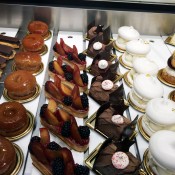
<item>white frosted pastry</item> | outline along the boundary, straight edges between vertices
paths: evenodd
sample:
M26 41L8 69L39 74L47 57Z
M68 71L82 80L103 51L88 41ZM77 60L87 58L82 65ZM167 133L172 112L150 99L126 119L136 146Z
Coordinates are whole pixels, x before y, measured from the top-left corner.
M131 85L133 84L133 81L136 76L140 74L148 74L152 76L156 76L158 72L159 69L156 63L146 58L137 58L139 59L135 59L133 62L133 67L129 72L127 75L127 78Z
M129 94L130 100L138 107L144 109L146 109L146 106L148 102L152 99L162 97L164 92L163 88L161 84L157 79L158 78L149 75L143 74L139 74L141 75L136 76L133 83L133 88L132 88L130 93Z
M160 131L159 131L154 134L153 135L150 140L149 143L148 163L148 164L151 168L152 172L156 174L154 175L175 175L175 132L171 131L164 130Z
M133 61L138 58L145 58L150 51L150 46L149 42L147 42L141 39L137 40L135 40L129 41L126 45L126 50L124 54L122 56L122 60L125 65L132 67L133 65Z
M145 114L142 119L142 126L145 132L150 136L151 136L156 132L160 130L168 130L175 131L175 102L172 101L172 100L161 98L156 98L149 101L146 107L146 110Z
M120 49L125 50L126 50L126 43L132 40L135 40L140 38L140 35L138 31L136 30L131 26L123 26L119 28L118 31L118 36L116 40L116 44Z

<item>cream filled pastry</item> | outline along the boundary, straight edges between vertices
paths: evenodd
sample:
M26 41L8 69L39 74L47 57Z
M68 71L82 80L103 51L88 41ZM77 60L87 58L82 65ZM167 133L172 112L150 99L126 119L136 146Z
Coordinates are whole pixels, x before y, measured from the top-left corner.
M175 131L175 102L172 101L168 99L160 98L156 98L149 101L146 107L146 112L143 117L142 120L142 126L145 132L150 136L156 132L160 130L168 130Z
M139 59L135 59L133 62L133 67L129 72L127 75L127 78L130 84L132 85L135 77L140 74L147 74L152 76L156 76L158 72L159 69L156 63L146 58L137 58Z
M175 51L170 57L167 62L167 65L162 71L161 77L168 83L174 85L175 85Z
M171 131L164 130L154 133L149 142L149 146L148 161L147 163L151 170L155 175L175 175L175 146L174 148L175 142L175 132Z
M135 40L129 41L126 45L126 50L122 56L122 60L124 64L130 67L134 66L133 65L133 61L138 58L145 58L146 56L150 51L150 46L149 42L145 41L141 39L137 40Z
M139 74L141 75L136 76L133 83L133 89L132 87L130 94L129 92L129 97L133 104L142 109L145 110L146 108L147 103L152 99L162 97L164 92L163 88L160 82L154 77L149 75L143 74Z
M130 40L135 40L139 39L140 35L138 31L131 26L123 26L119 28L118 31L118 36L115 43L117 47L121 48L120 49L125 51L126 50L126 46L127 42L132 41Z

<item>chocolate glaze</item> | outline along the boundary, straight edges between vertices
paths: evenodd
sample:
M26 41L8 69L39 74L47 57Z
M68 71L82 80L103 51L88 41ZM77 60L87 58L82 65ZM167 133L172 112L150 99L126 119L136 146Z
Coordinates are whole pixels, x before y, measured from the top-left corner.
M6 61L6 59L0 56L0 64L4 64Z
M94 77L91 82L91 86L89 91L89 95L98 103L100 104L104 104L104 103L109 101L109 94L115 91L118 87L115 83L113 87L111 90L105 90L103 89L101 83L102 85L103 80L104 80L102 76L96 76L98 77Z
M0 44L0 54L1 54L5 56L11 56L13 52L13 48L9 46L3 45Z
M19 45L20 43L19 39L14 37L4 36L5 35L0 35L0 41L1 41L5 42Z
M93 170L96 171L100 172L103 175L138 175L138 172L141 162L129 152L129 148L134 142L127 139L125 139L122 143L120 142L112 142L112 140L111 139L107 139L102 145L97 155L93 166ZM118 151L121 151L126 153L128 155L129 159L129 164L125 169L121 169L121 170L114 167L111 160L113 154Z

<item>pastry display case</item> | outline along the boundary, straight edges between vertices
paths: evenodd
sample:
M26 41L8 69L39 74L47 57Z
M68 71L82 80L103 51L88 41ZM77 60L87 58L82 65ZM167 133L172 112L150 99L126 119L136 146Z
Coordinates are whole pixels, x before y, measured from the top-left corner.
M89 102L89 111L87 117L76 117L77 124L83 126L87 125L90 129L90 135L89 146L87 150L82 152L78 152L72 149L64 143L61 139L50 133L50 140L57 142L62 147L66 147L71 150L75 163L87 166L90 170L89 174L101 174L93 165L100 149L102 144L109 138L97 126L97 122L101 113L100 105L105 105L97 102L92 96L92 84L96 81L92 72L96 68L92 67L93 63L99 59L88 55L89 44L90 42L87 37L88 25L93 22L97 25L102 25L106 28L110 27L110 37L109 41L111 48L109 58L110 62L117 65L114 78L111 82L120 89L119 93L122 97L125 107L121 106L119 112L127 118L135 130L130 136L134 141L129 150L140 162L144 162L140 166L137 174L144 175L154 175L148 167L144 169L146 151L149 146L149 141L150 137L145 131L142 126L142 122L145 109L141 108L133 102L130 95L132 90L140 92L139 87L142 87L143 91L153 96L160 90L160 97L174 101L174 89L175 85L166 82L162 77L162 71L167 65L169 59L175 50L175 43L169 43L175 32L175 2L162 0L156 1L147 0L139 1L110 1L112 0L99 1L93 0L69 2L71 1L58 2L53 0L52 2L46 1L42 2L36 1L18 1L14 2L10 1L0 2L0 35L19 38L21 42L25 36L29 34L28 25L31 21L42 21L48 24L49 30L48 36L44 40L44 45L40 53L42 64L40 68L34 75L36 77L37 85L35 93L32 97L24 100L16 100L24 105L30 115L30 124L26 132L14 138L9 138L18 150L18 162L14 174L25 175L37 175L41 174L36 165L33 165L28 146L33 136L40 136L40 128L44 128L40 121L41 107L49 101L46 97L47 88L46 83L54 80L50 76L50 62L57 59L55 55L55 43L61 43L64 39L64 44L74 48L75 44L78 53L86 54L86 70L88 77L88 81L87 88L84 93L87 94ZM149 72L137 85L130 82L128 75L132 77L130 70L132 66L127 66L122 58L125 51L117 46L116 42L120 33L118 30L121 26L128 26L135 29L139 32L139 38L145 42L144 45L149 44L150 48L146 50L149 59L157 65L157 67L145 61L144 64L149 64L150 68L154 75L154 78L150 77ZM17 69L13 59L6 60L6 67L1 69L0 88L0 103L8 101L14 101L9 96L7 91L4 87L4 81L9 74ZM156 85L157 89L152 89L155 81L161 84L162 90ZM116 104L119 98L114 92L112 102ZM21 44L20 48L14 49L17 53L25 49ZM140 71L139 64L134 68L139 72L145 72L148 70ZM173 112L170 114L175 117L175 110L172 106ZM81 95L85 88L81 88ZM165 100L163 103L169 104ZM142 64L141 69L145 67ZM51 88L49 93L53 92ZM60 108L65 106L61 104ZM131 50L134 48L126 48ZM54 99L54 95L50 96ZM144 97L140 99L144 101Z

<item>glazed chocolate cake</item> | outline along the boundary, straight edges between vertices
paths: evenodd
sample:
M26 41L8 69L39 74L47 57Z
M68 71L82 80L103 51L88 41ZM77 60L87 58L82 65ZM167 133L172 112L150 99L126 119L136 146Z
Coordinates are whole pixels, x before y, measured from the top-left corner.
M90 73L95 76L97 76L101 75L103 77L107 76L105 75L110 75L110 79L113 80L116 78L116 73L118 72L117 68L118 69L119 62L118 61L114 63L112 63L112 62L102 58L102 54L97 54L95 58L94 58L90 68ZM101 52L104 53L106 52Z
M12 45L10 46L15 45L14 49L15 48L19 48L20 42L18 38L12 37L1 35L0 36L0 44L7 45Z
M141 163L137 158L133 156L133 154L129 152L129 147L135 142L128 139L126 139L120 142L115 142L111 140L113 139L107 139L102 145L99 150L94 163L93 168L94 171L103 175L139 175L138 171ZM125 168L116 168L114 163L113 165L113 155L117 153L121 153L126 156L128 160L127 165ZM122 157L118 157L118 159L122 159L124 158ZM119 161L121 160L117 160L115 161ZM123 161L125 163L123 159Z
M120 140L122 136L126 131L127 130L130 128L130 135L128 136L131 136L135 130L135 124L136 126L137 117L132 123L131 120L123 116L124 111L129 107L127 102L124 100L123 95L123 85L121 85L115 92L115 94L112 93L111 97L111 101L104 104L98 109L96 116L95 126L95 130L100 131L100 133L103 133L105 137L109 138L110 137L114 139L115 140Z
M102 104L103 104L109 101L109 94L110 94L116 90L117 90L118 86L115 84L110 80L106 78L104 78L101 76L97 76L93 78L91 82L91 86L89 92L89 96L94 99L97 103ZM108 88L108 86L109 86L111 87ZM107 85L107 89L106 88Z

